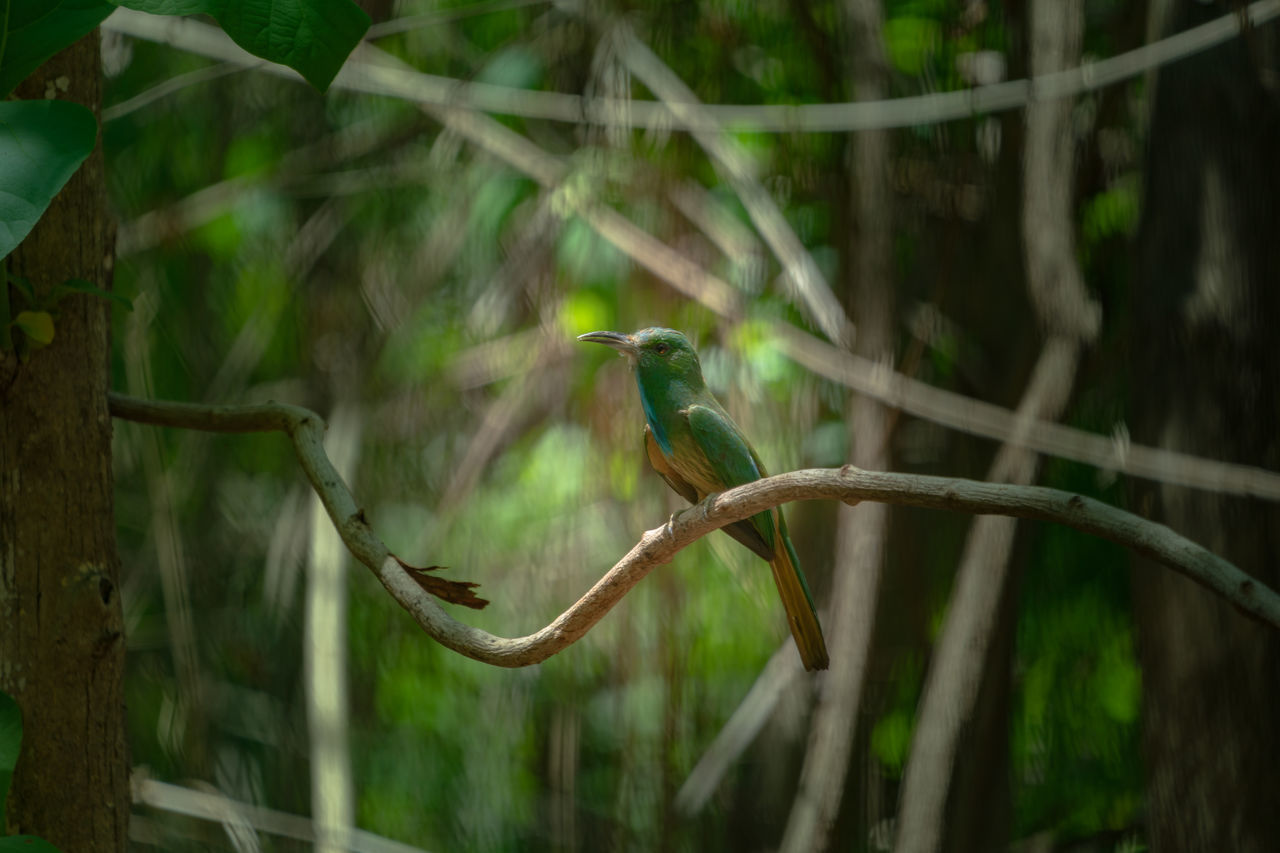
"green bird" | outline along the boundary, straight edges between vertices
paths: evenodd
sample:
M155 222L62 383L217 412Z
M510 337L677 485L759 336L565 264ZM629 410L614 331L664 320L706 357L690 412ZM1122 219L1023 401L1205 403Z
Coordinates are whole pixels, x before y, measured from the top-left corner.
M650 464L672 489L693 504L712 494L765 477L767 473L754 449L705 384L696 352L682 332L665 328L648 328L630 335L605 330L579 336L579 340L605 344L626 356L633 366L647 423L644 430L645 451ZM724 527L726 532L770 564L794 639L806 670L826 669L829 661L821 627L780 508L775 508Z

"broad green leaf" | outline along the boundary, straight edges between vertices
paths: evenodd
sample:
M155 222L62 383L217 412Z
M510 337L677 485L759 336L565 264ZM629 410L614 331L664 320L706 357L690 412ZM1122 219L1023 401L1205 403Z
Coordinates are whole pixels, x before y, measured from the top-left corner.
M9 836L0 838L0 853L62 853L59 849L44 839L34 836Z
M3 6L8 5L8 17L0 47L0 98L8 96L17 85L50 57L93 30L115 7L106 0L9 0L8 4L0 2L0 22L3 22Z
M0 102L0 258L7 256L27 235L56 195L93 149L97 136L97 124L92 113L82 105L56 100Z
M140 11L163 15L209 14L235 42L252 54L293 68L317 89L324 91L370 25L369 16L350 0L118 0L119 5Z
M40 311L22 311L14 318L13 325L20 329L36 346L45 346L52 342L54 335L54 328L52 316L46 312Z
M15 700L7 693L0 691L0 816L5 813L7 797L19 753L22 736L22 725L21 712Z

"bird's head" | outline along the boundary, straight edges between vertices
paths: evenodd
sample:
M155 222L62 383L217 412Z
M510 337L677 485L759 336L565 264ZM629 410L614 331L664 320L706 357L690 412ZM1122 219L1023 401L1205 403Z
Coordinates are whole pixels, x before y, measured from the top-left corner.
M635 367L641 380L662 377L701 383L701 371L697 354L684 334L676 330L658 327L652 327L628 335L609 331L593 332L579 336L578 340L600 343L613 348L627 357Z

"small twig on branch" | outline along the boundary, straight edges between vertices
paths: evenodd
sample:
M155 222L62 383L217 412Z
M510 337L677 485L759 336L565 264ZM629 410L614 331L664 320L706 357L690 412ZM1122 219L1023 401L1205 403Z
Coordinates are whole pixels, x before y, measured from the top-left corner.
M130 421L219 432L281 431L290 437L302 466L347 547L356 558L370 568L392 596L434 640L463 655L496 666L519 667L540 663L578 640L654 567L670 561L676 553L714 530L786 502L801 500L840 500L850 504L865 500L979 514L999 514L1060 523L1120 544L1169 567L1226 598L1240 610L1280 629L1280 595L1223 559L1165 527L1087 497L1043 487L982 483L968 480L845 468L802 470L767 478L715 495L673 516L665 525L646 532L637 544L578 601L544 628L523 638L501 638L452 619L404 568L372 530L323 450L324 422L317 414L301 407L276 403L236 406L213 406L142 400L112 393L108 398L112 415Z
M415 567L397 558L373 532L346 485L324 450L325 422L319 415L305 408L273 402L243 405L206 405L140 399L112 392L109 396L110 412L115 417L137 422L214 432L238 433L280 431L291 439L303 470L349 551L382 578L382 564L389 562L397 567L398 575L410 581L421 591L475 609L482 609L488 602L475 596L472 590L477 584L447 580L423 574L442 568L438 566Z

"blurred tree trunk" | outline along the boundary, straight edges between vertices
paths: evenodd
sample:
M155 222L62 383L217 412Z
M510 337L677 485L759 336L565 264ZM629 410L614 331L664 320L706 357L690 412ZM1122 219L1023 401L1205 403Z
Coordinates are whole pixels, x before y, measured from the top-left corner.
M41 836L67 852L124 850L130 803L122 692L124 645L112 495L111 424L107 404L109 353L109 307L104 299L78 295L59 302L54 341L22 366L9 354L0 369L0 626L0 687L15 696L24 716L24 738L10 794L6 829ZM109 287L115 228L107 214L102 152L100 145L57 197L40 222L9 259L10 271L30 279L40 292L71 277ZM70 84L63 96L99 111L103 84L96 31L50 60L18 88L19 98L42 98L56 80Z
M785 853L833 849L836 826L846 795L866 683L890 518L887 504L838 507L832 590L826 625L832 661L815 708L799 786L780 847ZM891 364L894 356L891 155L889 131L879 130L855 134L850 141L851 191L842 202L848 206L852 248L845 262L847 308L856 325L855 352ZM885 19L879 0L846 0L841 11L851 58L849 71L852 90L861 101L888 97L889 64L882 34ZM855 395L847 407L852 464L869 469L890 469L889 449L892 426L888 408L864 395ZM868 773L855 774L855 783Z
M1135 441L1236 462L1280 469L1280 362L1275 351L1274 324L1280 313L1280 269L1276 225L1280 220L1280 101L1264 81L1275 79L1274 27L1164 69L1159 76L1150 133L1151 146L1133 306L1133 420ZM1274 850L1280 831L1276 794L1280 789L1280 732L1274 711L1280 704L1280 636L1181 577L1141 562L1133 575L1144 682L1144 747L1148 769L1148 818L1152 850ZM1136 487L1137 511L1160 520L1274 586L1280 581L1280 506L1150 483ZM1200 23L1221 10L1178 3L1157 31L1163 35Z

